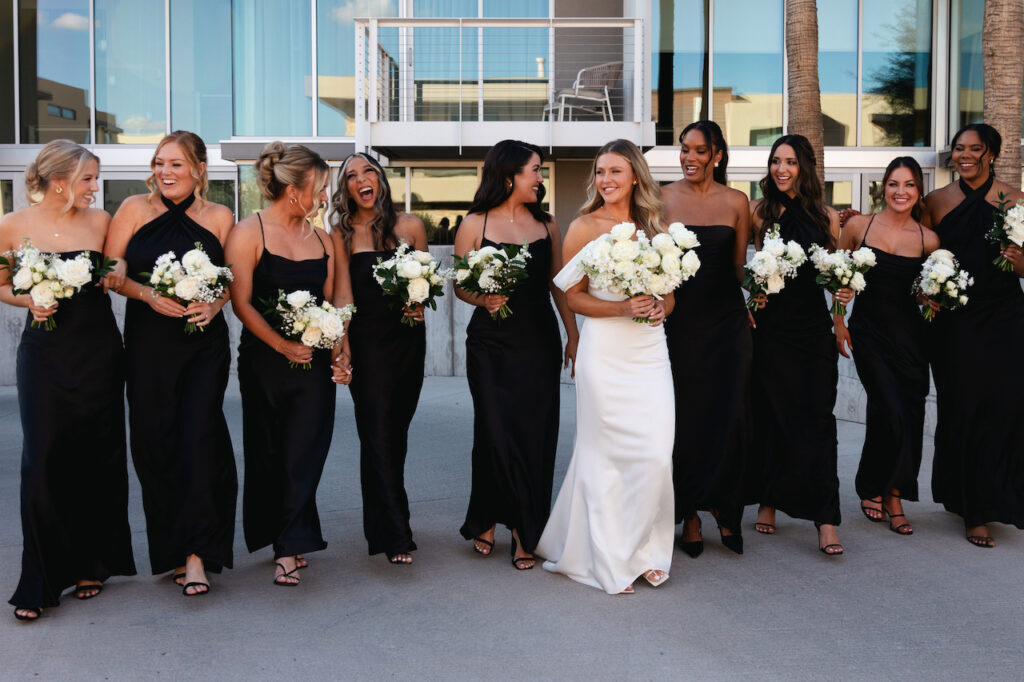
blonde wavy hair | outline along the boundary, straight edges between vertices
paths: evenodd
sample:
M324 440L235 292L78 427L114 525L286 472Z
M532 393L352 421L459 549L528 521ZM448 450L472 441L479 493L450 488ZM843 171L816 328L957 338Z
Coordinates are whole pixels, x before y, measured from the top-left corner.
M75 197L74 186L85 176L86 167L90 162L95 161L98 169L100 160L96 155L83 147L67 139L58 139L48 143L41 148L35 160L29 164L25 171L25 192L29 203L36 203L36 196L45 193L53 179L68 179L67 202L61 212L62 216L74 207Z
M195 180L194 196L202 202L206 200L208 188L208 176L204 166L207 162L207 152L205 144L199 136L189 131L177 130L165 136L157 145L150 163L152 173L145 181L151 193L148 201L153 202L159 197L159 186L155 176L155 165L157 156L164 145L173 142L179 145L190 167L190 175Z
M287 145L280 141L275 141L266 145L260 153L254 165L257 176L257 184L262 195L269 201L275 201L283 196L288 186L304 189L307 183L306 177L311 169L315 172L312 180L314 198L326 186L329 179L329 167L319 154L302 145L297 144ZM305 218L312 228L312 218L318 214L320 206L315 204L308 209L300 205L306 211Z
M587 198L580 210L581 215L589 214L601 208L605 203L596 186L596 176L597 160L604 154L613 153L625 159L631 168L636 182L631 194L630 205L630 216L636 225L649 237L663 231L660 220L662 205L659 188L652 176L643 154L635 144L625 139L616 139L604 145L595 156L586 190Z

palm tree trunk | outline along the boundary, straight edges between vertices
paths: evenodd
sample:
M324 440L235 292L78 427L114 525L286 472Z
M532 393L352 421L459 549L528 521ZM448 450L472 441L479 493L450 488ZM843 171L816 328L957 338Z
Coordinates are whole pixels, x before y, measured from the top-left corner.
M785 0L786 23L785 32L788 73L788 132L805 135L815 151L818 178L824 183L823 126L818 68L818 20L816 0Z
M1015 187L1021 187L1021 134L1022 88L1024 56L1024 4L1019 0L986 0L983 23L984 85L984 120L997 129L1003 140L1002 152L995 165L996 176Z

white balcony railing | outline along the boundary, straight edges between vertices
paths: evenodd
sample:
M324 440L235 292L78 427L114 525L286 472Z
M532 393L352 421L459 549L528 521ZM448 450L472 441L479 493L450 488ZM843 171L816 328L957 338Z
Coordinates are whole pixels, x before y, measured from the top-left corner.
M392 130L390 144L424 146L475 144L465 136L480 138L481 123L493 139L497 123L527 124L527 129L540 130L546 126L550 134L566 122L598 122L620 130L617 136L638 137L622 131L646 129L644 24L642 19L626 18L532 19L378 18L355 20L355 72L356 140L358 147L378 146L377 132ZM398 129L392 124L425 124ZM549 143L558 135L548 134Z

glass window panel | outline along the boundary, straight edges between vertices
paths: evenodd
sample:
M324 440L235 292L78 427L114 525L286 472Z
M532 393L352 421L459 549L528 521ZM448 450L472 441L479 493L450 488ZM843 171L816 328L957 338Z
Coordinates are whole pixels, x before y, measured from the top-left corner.
M721 124L728 144L736 146L770 145L782 132L783 40L783 0L715 0L716 15L728 20L714 22L714 66L713 119Z
M235 193L234 189L235 183L233 180L228 180L214 179L209 181L207 195L207 199L212 202L226 206L234 213L236 208L235 203Z
M237 214L239 220L249 216L263 208L264 200L257 183L257 175L252 164L240 164L238 168L239 178L239 199L240 209Z
M415 93L414 120L431 121L449 121L460 120L460 100L461 104L461 120L478 120L478 66L477 53L478 29L463 29L461 39L461 53L459 29L453 28L420 28L413 31ZM477 0L413 0L413 15L417 17L478 17Z
M857 76L858 0L830 0L818 4L819 34L819 77L824 133L824 145L829 146L856 146L857 98Z
M13 194L13 180L0 180L0 218L14 211Z
M14 90L14 73L11 67L14 63L13 38L13 0L0 0L0 65L4 65L0 70L0 143L14 143L15 139L14 106L16 101Z
M484 120L542 120L549 98L548 83L549 29L505 28L483 29ZM520 0L516 3L488 2L483 3L483 17L494 18L526 17L533 18L547 18L549 14L548 0ZM591 33L606 33L609 29L594 29ZM601 61L609 60L604 56Z
M895 4L889 0L863 0L863 57L862 146L923 146L930 143L931 3L925 0L913 0Z
M232 103L231 44L225 37L225 27L231 23L231 0L174 0L170 5L171 105L171 128L194 131L209 144L216 144L221 140L230 138L232 133Z
M405 177L406 167L385 167L385 175L391 191L392 200L396 210L403 212L405 211L406 194L405 190L406 186Z
M97 143L125 143L152 144L158 142L166 132L164 5L163 0L95 0L95 40L97 135Z
M413 16L420 17L437 17L441 18L460 17L478 17L478 11L477 0L413 0Z
M133 195L140 194L149 194L150 190L146 185L144 179L131 179L127 180L105 180L103 184L104 186L104 210L113 216L124 200Z
M450 243L451 237L442 225L442 220L447 219L448 231L464 217L477 188L477 169L473 167L415 167L409 169L411 186L411 211L422 219L427 230L429 243Z
M968 0L954 3L954 21L957 33L952 38L953 49L958 50L959 54L958 73L952 74L952 86L957 89L952 96L956 98L958 113L953 128L958 129L968 123L983 122L984 66L982 48L982 27L984 11L984 2L975 2Z
M749 181L745 180L740 180L738 181L729 181L728 183L729 187L736 189L742 192L747 196L750 202L763 197L758 180L753 180Z
M19 3L19 71L21 144L40 144L65 137L81 144L90 142L89 0L39 0ZM50 114L48 108L49 103L77 112L73 119Z
M232 21L234 134L241 136L308 136L312 134L311 71L311 18L309 2L288 3L271 0L249 0L232 3Z
M852 181L830 181L826 180L824 189L825 195L824 201L827 206L831 206L838 211L852 207L852 199L853 185Z
M651 30L654 55L652 62L652 82L654 86L651 106L656 126L656 140L658 145L675 145L683 128L691 122L708 118L707 101L704 94L707 90L707 62L705 0L653 0Z

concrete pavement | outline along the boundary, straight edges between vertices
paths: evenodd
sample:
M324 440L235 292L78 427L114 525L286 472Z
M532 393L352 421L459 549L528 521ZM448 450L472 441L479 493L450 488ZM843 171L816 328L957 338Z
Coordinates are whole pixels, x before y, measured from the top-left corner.
M975 549L964 540L961 521L931 502L928 492L932 443L927 437L921 485L925 501L905 504L916 534L903 538L861 517L852 485L864 428L851 422L839 422L844 557L828 558L817 551L813 526L780 515L776 537L754 533L752 507L745 518L746 554L737 557L719 544L712 519L704 515L706 553L695 561L676 550L671 579L656 590L640 582L634 595L611 596L537 569L517 573L508 562L508 531L500 531L493 556L480 558L458 534L469 492L472 405L464 378L428 378L412 429L407 477L414 533L420 547L413 566L391 566L383 556L368 557L362 535L357 440L349 392L340 388L333 445L318 497L328 550L313 554L298 588L273 588L270 550L248 555L237 527L235 569L214 577L209 596L185 599L167 577L150 577L139 488L132 474L131 519L139 577L113 579L99 598L79 603L70 595L31 626L0 613L0 680L82 680L447 679L591 679L798 680L882 678L897 680L1021 679L1024 675L1023 532L995 525L996 550ZM0 579L6 601L19 579L21 545L18 504L20 431L14 387L2 387L0 393ZM556 473L556 491L571 455L574 426L574 387L562 387L562 425ZM240 400L233 380L225 404L241 472Z

